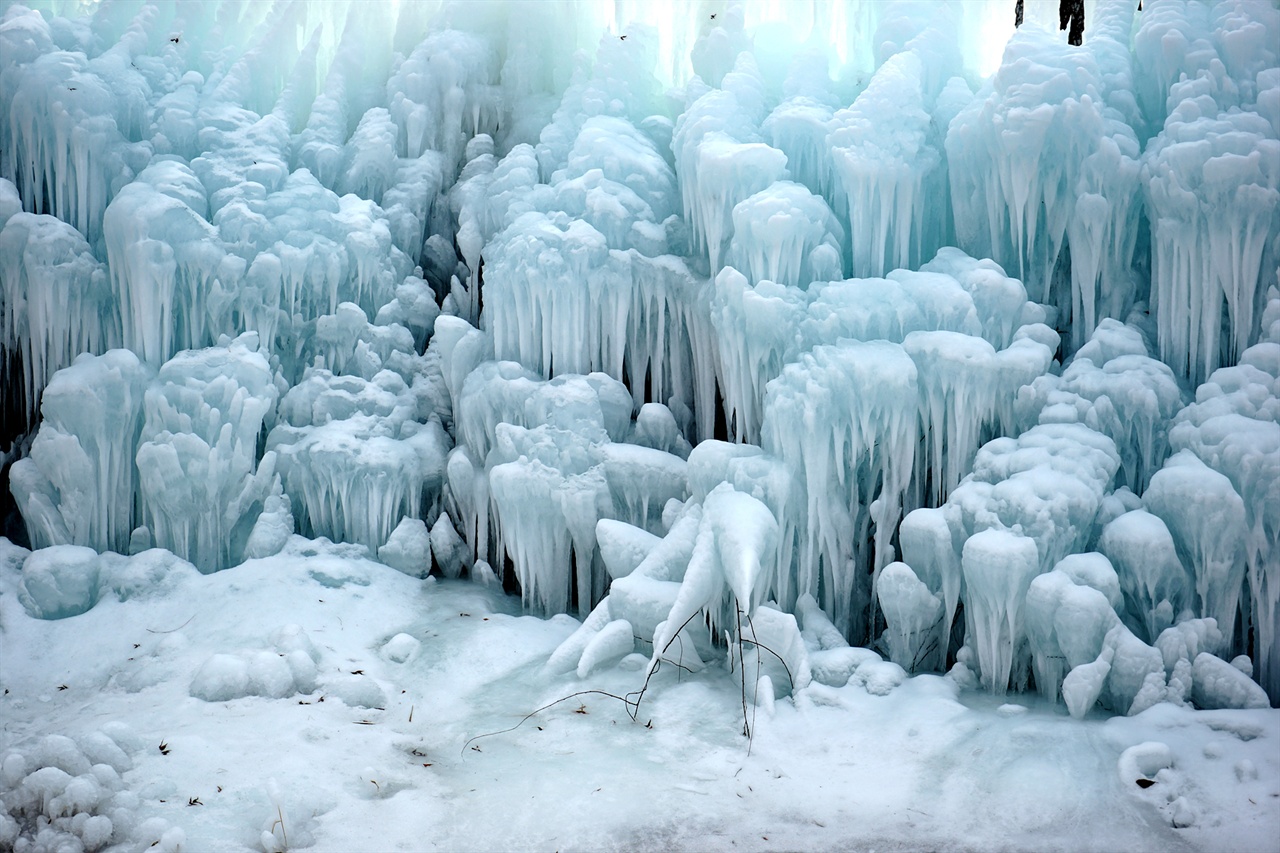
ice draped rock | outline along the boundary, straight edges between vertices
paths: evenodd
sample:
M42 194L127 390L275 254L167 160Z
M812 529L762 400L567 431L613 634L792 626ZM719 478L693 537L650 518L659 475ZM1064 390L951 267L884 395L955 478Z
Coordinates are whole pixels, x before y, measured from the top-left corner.
M893 562L882 570L876 584L876 594L887 624L887 636L891 659L909 672L924 668L935 662L940 639L937 633L943 611L943 600L922 583L905 563Z
M662 509L670 499L682 500L686 493L686 463L681 457L660 449L625 442L632 433L632 397L623 384L601 373L582 375L564 374L546 382L514 362L482 362L464 381L455 416L460 445L450 456L447 467L449 491L468 538L480 558L489 555L491 529L495 544L510 557L527 604L549 613L567 610L574 599L584 615L604 593L609 575L597 549L597 521L614 518L652 533L660 530Z
M1012 674L1018 687L1023 677L1014 669L1024 667L1025 630L1023 616L1023 606L1028 588L1039 571L1039 560L1034 540L1014 533L992 529L975 534L965 543L962 559L966 588L968 592L966 612L969 640L976 648L980 673L984 686L995 694L1006 692Z
M1214 618L1220 628L1230 634L1235 621L1246 569L1245 551L1246 527L1244 503L1226 476L1208 467L1190 451L1185 450L1173 455L1152 478L1143 500L1148 510L1165 522L1172 536L1180 562L1193 570L1201 615Z

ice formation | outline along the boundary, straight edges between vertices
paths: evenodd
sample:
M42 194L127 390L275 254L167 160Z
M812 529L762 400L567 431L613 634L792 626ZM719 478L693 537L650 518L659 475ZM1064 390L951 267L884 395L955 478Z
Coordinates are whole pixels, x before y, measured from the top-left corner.
M1079 717L1097 706L1125 715L1165 702L1218 709L1280 702L1280 62L1280 11L1253 0L1096 0L1082 47L1028 17L991 68L972 52L988 13L940 2L848 3L810 16L823 38L806 42L756 30L754 5L731 3L711 17L574 2L532 17L495 4L238 4L105 3L81 19L9 4L0 15L0 456L31 554L22 570L23 608L37 618L68 618L162 580L164 565L210 573L323 538L412 575L499 581L540 616L583 619L546 664L556 674L727 665L762 712L778 697L854 684L883 696L924 671L1000 693L1032 686ZM314 682L314 655L282 647L225 650L202 666L189 692L205 700L288 695ZM329 685L355 704L377 703L376 685L355 678Z

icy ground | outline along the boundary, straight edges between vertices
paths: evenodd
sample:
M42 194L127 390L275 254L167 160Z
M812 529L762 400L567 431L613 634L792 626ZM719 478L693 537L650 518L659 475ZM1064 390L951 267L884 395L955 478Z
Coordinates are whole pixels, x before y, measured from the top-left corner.
M207 576L177 571L165 591L123 601L107 598L85 614L58 621L32 620L16 602L13 571L0 572L0 671L3 675L0 799L14 797L15 751L33 768L46 753L73 776L102 761L89 813L105 815L129 841L118 849L163 848L199 851L262 849L264 832L295 848L322 850L1036 850L1265 851L1280 837L1280 711L1200 711L1161 704L1132 718L1092 714L1081 721L1029 694L1004 700L958 689L948 677L921 674L881 697L854 683L840 689L813 685L768 712L751 713L753 738L743 738L739 680L727 672L680 679L673 667L656 675L633 723L621 702L598 695L577 696L533 716L516 730L472 740L515 725L533 709L585 688L622 694L640 687L643 670L609 669L584 680L544 673L545 659L576 626L572 619L519 616L519 601L469 581L420 580L296 537L283 554ZM207 703L190 695L196 675L214 655L246 656L305 647L316 661L315 689ZM270 670L261 660L248 666L251 677ZM20 554L3 545L6 565ZM103 732L121 749L103 749Z

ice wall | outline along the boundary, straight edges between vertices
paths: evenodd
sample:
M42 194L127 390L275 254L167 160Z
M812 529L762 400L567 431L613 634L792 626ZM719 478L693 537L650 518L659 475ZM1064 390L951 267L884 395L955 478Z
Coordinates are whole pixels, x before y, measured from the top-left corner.
M428 4L274 2L6 5L0 19L0 456L31 543L122 551L160 544L208 572L281 550L292 534L345 541L417 577L432 571L519 587L530 610L587 617L556 662L586 675L635 651L714 664L732 646L735 672L754 654L763 698L813 679L890 691L909 671L940 670L998 693L1035 683L1079 716L1095 705L1128 714L1162 701L1218 706L1255 700L1226 661L1249 654L1272 697L1280 695L1276 498L1280 229L1280 11L1264 0L1088 1L1084 45L1069 47L1050 0L1025 0L1026 23L1014 33L1010 0L675 5L658 3Z

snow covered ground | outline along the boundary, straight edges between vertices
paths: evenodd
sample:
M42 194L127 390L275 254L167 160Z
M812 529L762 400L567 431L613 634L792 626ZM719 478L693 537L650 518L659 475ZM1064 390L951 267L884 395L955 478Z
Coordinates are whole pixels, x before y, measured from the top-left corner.
M747 708L753 737L744 738L740 680L726 669L692 678L669 667L655 676L632 721L621 701L597 694L578 695L520 721L538 707L586 689L622 695L642 687L643 669L611 668L584 680L544 673L546 658L577 624L567 617L521 617L518 600L469 581L420 580L349 554L351 549L294 538L285 553L208 576L172 569L165 587L126 599L107 596L87 613L57 621L32 620L16 601L16 548L0 550L0 755L4 755L0 800L69 823L73 810L111 819L118 849L142 849L159 838L164 849L229 852L273 846L336 851L443 850L1273 850L1280 835L1280 710L1196 711L1163 703L1133 718L1091 714L1081 721L1030 695L998 699L935 675L916 676L880 696L855 683L838 689L815 684L768 711ZM191 695L216 654L243 658L248 677L276 687L276 694L209 702ZM315 661L314 684L280 684L278 655L298 648ZM73 808L69 789L33 776L42 765L94 780Z

